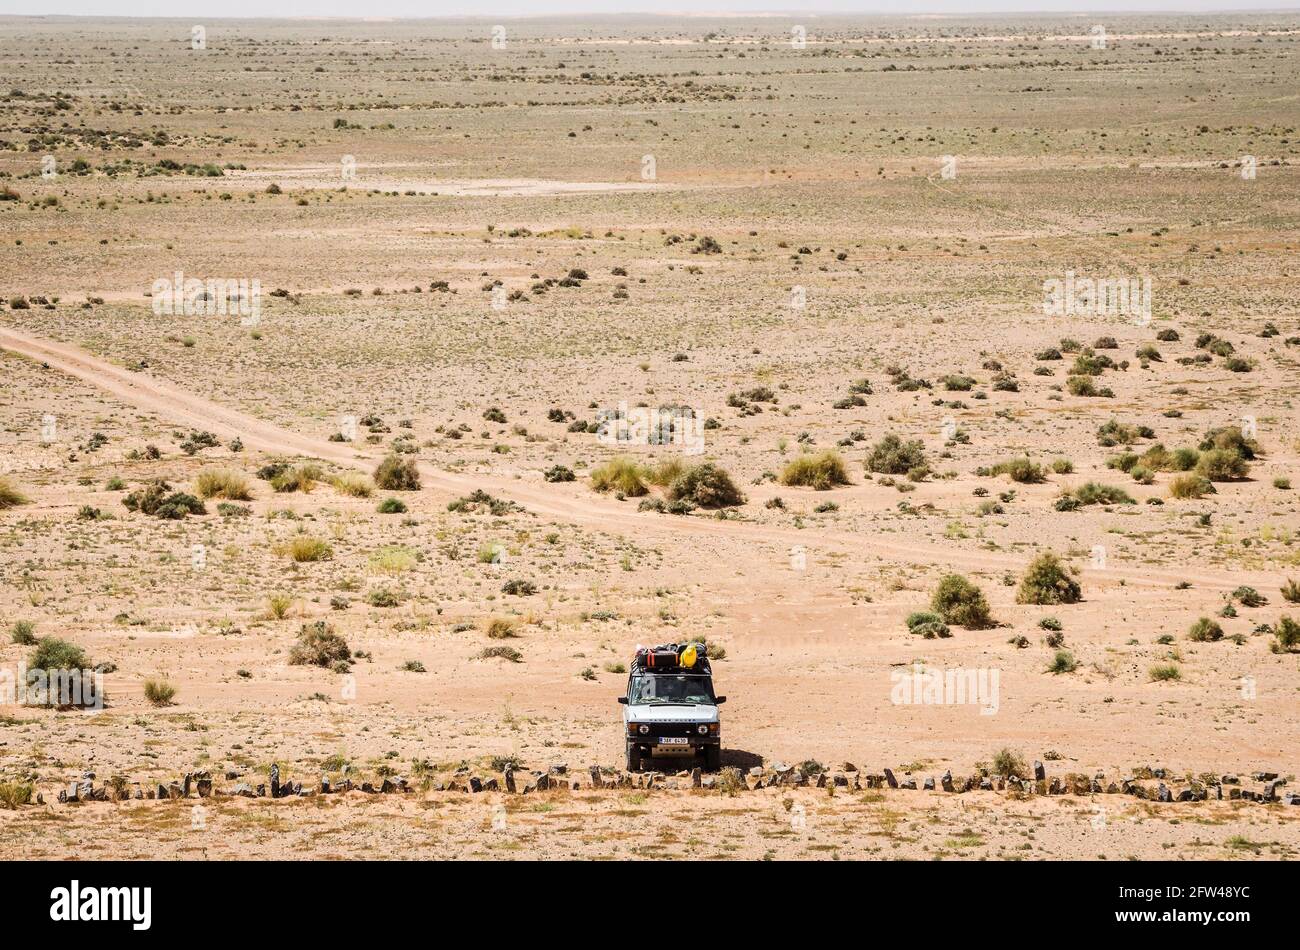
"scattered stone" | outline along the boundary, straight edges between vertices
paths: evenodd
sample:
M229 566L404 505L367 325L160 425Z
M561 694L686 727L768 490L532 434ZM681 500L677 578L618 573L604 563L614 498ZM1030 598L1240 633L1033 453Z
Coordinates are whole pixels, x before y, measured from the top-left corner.
M941 783L942 787L945 792L953 792L954 790L952 774L950 770L946 770L941 779Z
M1033 765L1034 781L1042 781L1046 779L1044 764L1036 759Z
M899 786L897 779L891 769L885 768L883 773L886 782L890 788L898 788Z
M504 773L504 782L506 791L512 794L516 792L515 774L513 769L506 769Z

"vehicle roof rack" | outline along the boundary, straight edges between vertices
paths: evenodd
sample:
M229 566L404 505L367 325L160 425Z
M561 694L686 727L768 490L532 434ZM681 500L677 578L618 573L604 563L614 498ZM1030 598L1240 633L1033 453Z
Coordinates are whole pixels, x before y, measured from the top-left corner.
M711 675L711 666L703 643L696 641L688 641L680 644L672 643L650 647L638 646L634 653L632 664L632 672L669 673L691 673L703 675ZM696 658L693 666L685 666L682 662L682 655L688 646L694 646L696 650Z

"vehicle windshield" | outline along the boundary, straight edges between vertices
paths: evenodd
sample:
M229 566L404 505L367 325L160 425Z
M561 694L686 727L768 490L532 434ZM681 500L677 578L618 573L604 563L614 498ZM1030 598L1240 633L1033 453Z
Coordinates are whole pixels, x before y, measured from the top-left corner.
M697 674L644 674L632 677L629 695L629 703L634 705L677 704L713 704L714 700L711 677Z

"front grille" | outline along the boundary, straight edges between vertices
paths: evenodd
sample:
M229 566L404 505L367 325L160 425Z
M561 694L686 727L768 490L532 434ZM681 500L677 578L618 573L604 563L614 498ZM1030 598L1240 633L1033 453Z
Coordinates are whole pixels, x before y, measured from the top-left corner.
M661 723L646 723L649 727L649 731L643 738L648 740L660 737L683 737L687 736L698 737L698 723L683 723L679 722Z

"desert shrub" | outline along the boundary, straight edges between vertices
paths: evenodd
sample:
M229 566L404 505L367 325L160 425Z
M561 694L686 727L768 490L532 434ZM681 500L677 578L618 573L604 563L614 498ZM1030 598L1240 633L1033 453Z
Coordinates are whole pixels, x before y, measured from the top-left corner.
M493 618L488 623L485 632L490 639L506 639L518 637L516 621L504 618Z
M1094 397L1113 398L1113 393L1108 387L1097 387L1091 377L1077 375L1068 377L1066 385L1067 390L1071 395L1085 397Z
M313 562L330 559L333 553L330 545L322 539L304 535L292 538L281 550L297 563Z
M575 480L575 476L572 470L565 466L557 464L544 472L544 480L551 483L564 482L571 482Z
M486 421L498 423L505 423L507 420L505 415L501 409L497 407L490 407L483 412L482 416Z
M1032 561L1021 581L1017 596L1017 603L1043 605L1068 604L1077 603L1081 598L1081 588L1074 576L1074 572L1053 553L1045 552Z
M874 473L885 474L906 474L910 469L927 465L923 444L918 440L903 441L899 436L891 433L886 435L873 447L866 460L866 469Z
M631 458L619 456L611 459L591 471L592 489L602 492L613 491L618 494L628 497L639 497L647 494L649 490L646 484L646 473L643 467Z
M1072 493L1076 501L1081 505L1101 504L1105 505L1116 504L1131 504L1135 503L1133 498L1121 488L1094 482L1087 482Z
M292 597L286 594L273 594L268 599L268 616L273 619L284 619L288 614L293 602Z
M40 639L37 643L36 648L28 662L28 668L48 672L58 670L87 670L93 666L82 648L65 640L48 636Z
M200 472L195 481L195 490L202 499L220 498L232 501L247 501L252 497L247 479L242 474L230 469L209 469Z
M1188 639L1197 642L1211 642L1221 640L1224 635L1222 627L1209 617L1201 617L1189 628Z
M1198 474L1189 474L1176 475L1171 481L1169 488L1171 497L1182 499L1198 499L1206 494L1216 493L1216 490L1209 480Z
M746 498L725 470L711 463L704 463L688 469L671 482L666 495L672 501L685 501L703 508L717 508L745 504Z
M310 665L331 669L340 663L346 664L351 661L352 654L345 639L335 631L331 625L321 620L301 626L297 641L289 652L289 665Z
M1195 470L1197 474L1211 481L1228 481L1244 478L1249 470L1248 464L1242 456L1229 449L1216 449L1202 452Z
M976 381L972 378L968 376L957 374L959 375L950 375L943 378L942 382L946 391L970 391L974 386Z
M31 803L34 795L34 786L28 783L13 781L0 783L0 807L12 810Z
M1057 458L1051 464L1051 469L1056 474L1070 474L1075 470L1071 460L1064 458Z
M383 499L377 506L377 511L382 514L398 514L407 512L408 508L402 500L394 497Z
M386 491L420 491L420 478L417 465L413 459L402 457L396 454L390 454L379 464L374 473L374 482L377 487Z
M320 466L313 463L307 463L293 467L286 466L280 467L269 479L273 489L278 493L289 493L298 492L309 493L324 476L324 472Z
M910 630L910 632L925 639L948 638L952 635L949 627L941 620L936 619L919 624Z
M425 673L426 669L423 663L418 660L406 660L398 669L406 672Z
M374 490L374 483L370 478L359 473L345 472L334 476L331 480L332 487L341 494L352 497L367 498L371 496Z
M0 510L6 510L21 505L30 504L30 499L22 493L12 481L5 477L0 477Z
M37 641L34 634L35 628L34 624L30 621L16 621L11 628L11 642L17 645L28 646L35 645Z
M1293 603L1300 603L1300 583L1293 579L1288 579L1286 583L1281 586L1281 594L1284 600Z
M987 602L981 590L962 575L950 574L942 578L932 598L931 607L946 623L964 627L968 629L984 629L994 626Z
M1046 481L1046 475L1041 466L1026 457L1004 461L996 464L990 468L990 473L995 476L1005 474L1013 481L1021 483L1041 483Z
M1232 593L1232 598L1248 608L1257 608L1265 605L1269 602L1266 597L1258 592L1255 588L1243 585L1235 589Z
M1057 632L1062 631L1063 626L1060 620L1053 616L1044 617L1039 620L1039 627L1045 630Z
M641 470L642 477L647 483L663 487L667 487L676 479L687 471L687 465L683 460L675 456L670 456L651 466L643 466Z
M1288 616L1282 616L1273 629L1275 639L1274 648L1276 652L1294 652L1300 649L1300 624L1293 620Z
M1115 446L1120 444L1130 445L1141 438L1154 438L1154 431L1150 427L1124 423L1111 419L1098 428L1098 443L1105 447Z
M1156 682L1163 681L1176 681L1181 679L1181 670L1174 664L1153 665L1149 670L1149 676L1151 680Z
M58 637L42 637L36 643L36 647L27 663L27 668L42 671L49 679L46 686L45 705L52 706L73 698L72 694L63 694L66 681L59 678L75 671L87 671L94 667L83 648ZM83 679L81 700L83 704L90 704L101 698Z
M191 514L206 514L206 509L202 502L194 496L181 492L171 492L168 484L161 480L154 480L144 488L128 494L123 500L124 506L133 511L138 510L142 513L166 520L181 520Z
M1239 427L1228 426L1209 429L1199 446L1201 451L1226 450L1234 453L1247 461L1253 461L1261 452L1259 444L1253 439L1246 436Z
M1177 342L1181 339L1177 330L1170 328L1165 328L1157 332L1156 339L1161 342Z
M1069 673L1075 671L1078 667L1078 662L1074 656L1070 651L1061 649L1055 652L1052 662L1048 666L1047 671L1054 674Z
M994 755L991 765L993 774L1006 778L1016 777L1020 779L1028 779L1030 775L1028 768L1023 758L1017 753L1005 747Z
M379 587L370 591L366 596L366 602L373 607L386 609L400 606L402 599L401 595L397 592L385 587Z
M530 581L522 579L510 579L503 584L501 590L504 594L516 596L530 596L536 593L537 589L536 585Z
M145 680L143 687L145 697L150 704L157 707L171 705L177 691L175 687L165 680L149 678Z
M937 613L930 611L917 611L909 614L905 619L905 623L910 632L915 632L918 627L928 623L942 623L943 618Z
M1153 344L1147 343L1139 346L1135 352L1135 356L1139 359L1154 362L1162 362L1162 357L1157 347Z
M847 469L841 456L833 451L827 450L817 454L803 454L793 459L784 467L779 478L780 484L788 486L809 486L816 490L828 490L836 486L849 484Z
M1175 450L1171 455L1170 464L1171 470L1185 472L1194 469L1200 458L1200 452L1195 449L1184 447Z
M228 502L219 502L216 508L217 512L224 517L230 517L237 518L250 516L252 511L251 507L236 504Z
M522 661L523 657L519 650L506 645L498 645L485 648L476 655L476 658L483 660L497 658L502 658L514 663L518 663Z

